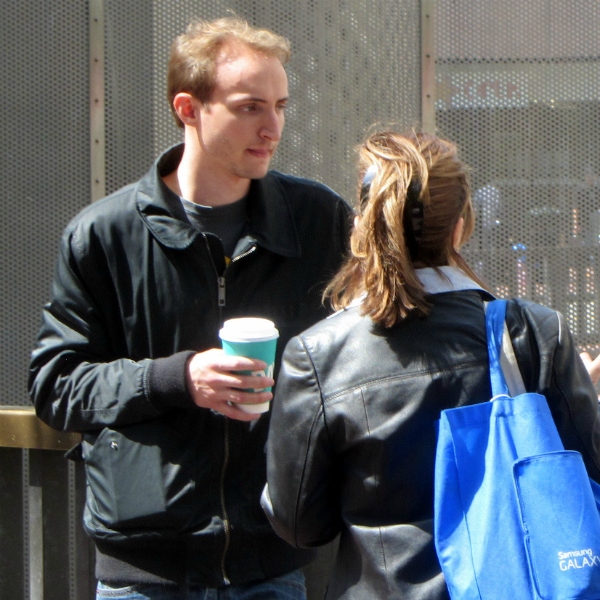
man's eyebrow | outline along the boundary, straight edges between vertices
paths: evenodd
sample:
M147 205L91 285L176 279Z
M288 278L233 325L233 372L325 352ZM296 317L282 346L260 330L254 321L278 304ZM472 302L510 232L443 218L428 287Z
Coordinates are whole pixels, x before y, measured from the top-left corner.
M244 98L240 98L236 101L243 102L252 102L265 103L269 102L265 99L260 97L242 97ZM288 102L289 100L289 96L288 96L277 100L276 103Z

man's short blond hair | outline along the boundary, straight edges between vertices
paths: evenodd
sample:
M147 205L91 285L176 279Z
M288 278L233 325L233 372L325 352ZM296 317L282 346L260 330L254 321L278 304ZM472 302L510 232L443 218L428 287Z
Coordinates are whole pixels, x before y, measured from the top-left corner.
M183 92L189 93L201 102L209 101L215 86L217 61L221 48L228 43L240 43L266 55L277 57L284 66L290 58L290 45L287 39L266 29L252 27L245 21L236 17L228 17L212 21L196 20L190 23L185 33L177 37L172 44L167 76L168 84L168 100L178 126L183 126L173 107L173 100L176 94Z

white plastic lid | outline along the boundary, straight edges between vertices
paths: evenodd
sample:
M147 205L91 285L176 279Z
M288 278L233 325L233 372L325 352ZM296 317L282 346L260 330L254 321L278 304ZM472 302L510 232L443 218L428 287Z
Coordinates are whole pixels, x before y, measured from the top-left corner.
M243 342L266 341L279 338L279 333L272 321L260 318L245 317L247 318L236 318L225 321L222 328L219 333L220 338L232 342Z

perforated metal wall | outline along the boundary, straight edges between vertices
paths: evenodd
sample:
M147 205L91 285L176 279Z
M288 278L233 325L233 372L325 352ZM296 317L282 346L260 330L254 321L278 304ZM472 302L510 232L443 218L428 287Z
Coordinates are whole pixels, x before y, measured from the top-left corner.
M480 217L475 237L464 253L499 295L527 297L559 308L568 318L581 346L593 350L600 345L600 328L596 294L599 270L597 250L600 240L600 158L596 140L600 139L600 37L600 5L594 0L436 1L435 8L436 72L436 121L439 132L457 141L470 165ZM292 98L283 139L274 167L323 181L351 200L355 189L353 149L371 123L394 121L405 127L420 121L420 2L339 0L275 1L105 1L106 101L106 188L109 192L139 177L162 149L180 139L165 102L164 74L169 44L192 17L215 18L232 10L257 25L270 27L291 39L294 54L288 68ZM81 0L5 2L0 28L4 58L0 67L0 116L3 130L2 247L0 376L6 404L28 404L25 381L30 348L39 324L39 309L47 298L58 239L65 224L90 198L88 43L88 2Z
M467 163L473 168L472 176L479 227L464 253L469 261L500 296L529 298L563 311L581 347L596 352L600 339L598 299L600 268L600 89L600 4L592 0L527 0L496 2L490 0L436 1L436 121L439 132L458 142Z
M10 0L2 3L0 26L2 57L0 64L0 104L2 169L0 239L2 274L0 281L0 378L2 393L0 404L28 405L26 384L29 355L40 321L40 308L49 296L49 287L60 234L70 217L89 201L89 120L87 2L68 0L53 0L49 2L38 0Z

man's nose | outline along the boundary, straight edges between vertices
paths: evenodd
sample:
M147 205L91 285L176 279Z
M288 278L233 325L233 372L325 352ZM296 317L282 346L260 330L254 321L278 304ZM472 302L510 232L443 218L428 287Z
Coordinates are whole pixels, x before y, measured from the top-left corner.
M276 110L267 112L269 113L265 115L265 119L261 127L260 134L263 137L272 141L277 142L280 140L284 124L284 117L283 112L279 112Z

